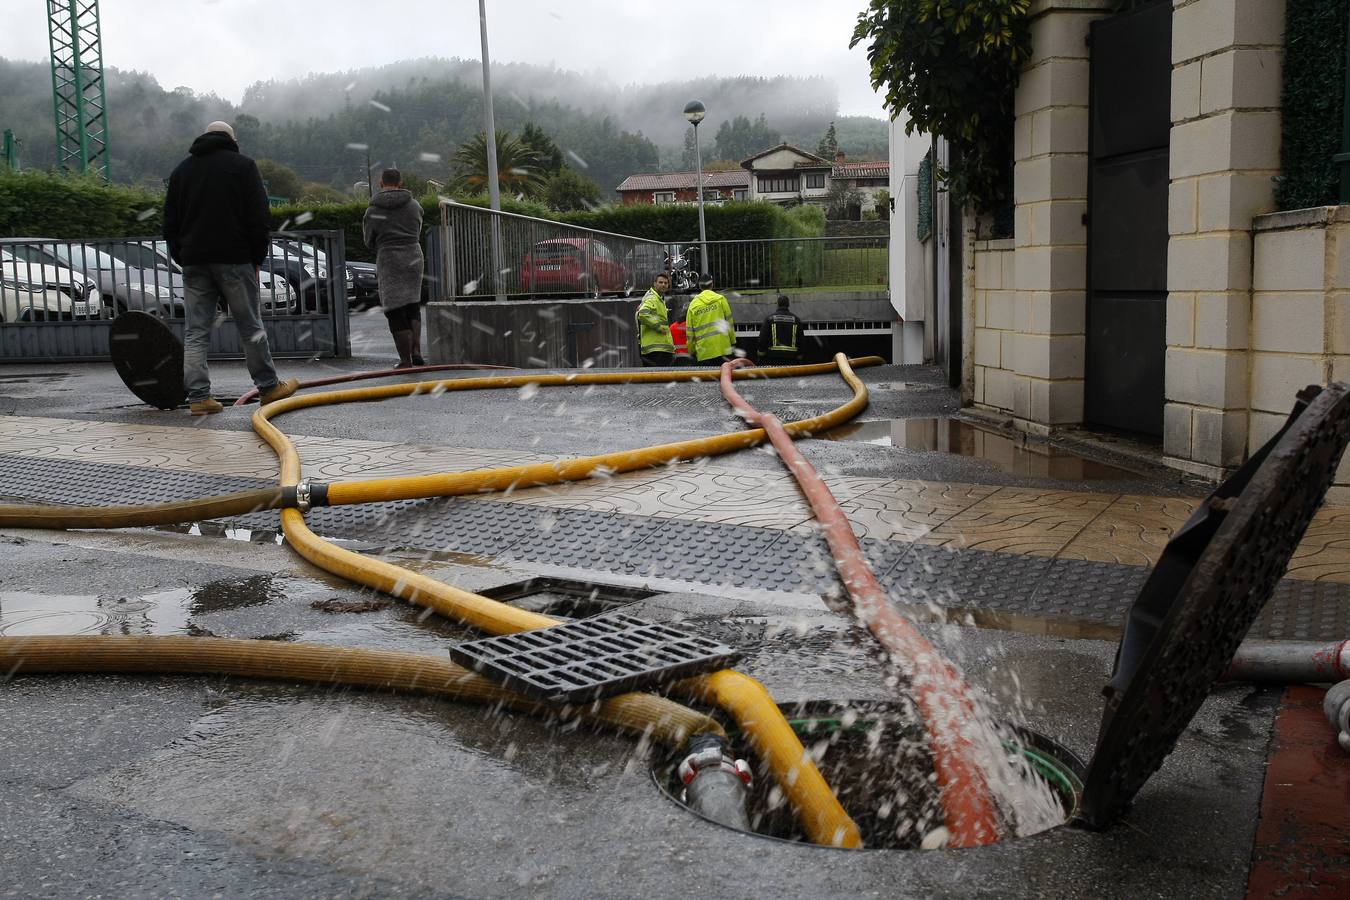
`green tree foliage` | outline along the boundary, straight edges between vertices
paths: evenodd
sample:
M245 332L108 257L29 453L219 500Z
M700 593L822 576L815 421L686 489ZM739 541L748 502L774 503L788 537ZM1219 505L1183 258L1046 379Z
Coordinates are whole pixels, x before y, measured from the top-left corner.
M835 124L832 120L825 134L817 145L816 150L817 155L830 160L834 159L839 147Z
M872 84L884 92L888 108L909 114L908 132L920 131L946 138L955 158L950 171L942 173L956 201L972 203L980 212L992 211L1009 194L1013 156L1013 97L1021 67L1031 54L1031 37L1027 12L1030 0L873 0L859 17L850 46L867 42Z
M545 183L540 198L553 210L563 212L594 208L599 204L601 191L598 185L564 165L561 170L549 177Z
M294 170L283 164L269 159L258 159L256 163L260 174L267 187L270 196L293 200L299 197L303 189L302 181Z
M532 122L527 122L521 132L520 141L537 154L541 168L547 175L557 175L564 165L563 153L549 136L540 128Z
M496 130L495 135L497 176L499 191L511 196L537 197L542 191L545 180L538 153L527 145L503 130ZM488 149L485 132L479 132L459 148L452 159L456 174L455 188L468 193L487 193L489 181Z
M834 219L857 219L861 211L863 196L859 190L841 180L831 180L825 204L827 218Z
M718 159L740 161L761 151L777 145L782 141L781 133L769 127L765 116L762 112L753 123L745 116L737 116L721 123L715 137L715 152Z

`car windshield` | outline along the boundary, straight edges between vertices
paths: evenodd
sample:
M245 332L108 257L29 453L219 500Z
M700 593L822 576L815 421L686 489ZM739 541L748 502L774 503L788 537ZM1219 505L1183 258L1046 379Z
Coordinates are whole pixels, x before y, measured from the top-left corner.
M43 250L38 246L26 244L15 244L9 246L8 252L12 253L13 257L24 260L34 264L53 265L63 267L68 266L66 262L50 253Z
M110 270L119 271L127 268L125 264L106 253L92 247L76 244L66 244L58 243L53 245L53 252L64 262L74 267L89 270Z
M315 259L321 265L327 266L326 254L315 247L300 241L289 240L273 241L273 255L297 257L307 257Z

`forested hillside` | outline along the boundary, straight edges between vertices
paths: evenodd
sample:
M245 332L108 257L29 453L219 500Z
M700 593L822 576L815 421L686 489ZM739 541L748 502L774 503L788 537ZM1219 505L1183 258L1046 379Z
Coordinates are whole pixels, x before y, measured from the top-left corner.
M373 164L394 164L424 178L450 181L450 159L458 146L483 128L481 71L476 60L412 60L373 69L311 76L302 80L254 83L239 105L183 87L166 89L147 73L106 69L112 175L117 182L157 188L207 121L220 117L232 121L248 154L292 167L302 179L349 192L365 176L366 150L349 145L368 145ZM613 188L629 174L682 168L688 127L680 113L686 101L697 96L710 111L699 131L705 161L715 160L717 130L740 117L759 128L745 134L777 136L812 150L834 120L842 148L852 158L885 157L886 127L880 119L837 119L834 86L819 78L705 78L617 89L580 74L524 64L493 65L494 107L497 127L518 135L527 122L536 124L565 152L569 166L600 185L603 199L613 199ZM50 73L47 63L0 60L0 128L11 128L20 140L20 161L24 167L51 168L55 162Z

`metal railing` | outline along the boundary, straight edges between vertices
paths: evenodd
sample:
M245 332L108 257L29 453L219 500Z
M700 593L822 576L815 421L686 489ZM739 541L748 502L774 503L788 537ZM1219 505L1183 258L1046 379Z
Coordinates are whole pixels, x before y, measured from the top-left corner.
M844 289L882 291L887 289L888 277L887 252L890 238L883 236L862 236L858 237L822 237L751 240L709 241L707 245L707 262L696 267L713 274L718 291L797 290L809 288L840 290Z
M467 299L551 297L588 297L642 293L664 266L668 245L649 240L442 200L439 245L428 262L440 299Z
M163 319L181 338L184 325L186 291L182 270L171 258L164 241L156 236L111 239L63 240L39 238L0 238L0 360L44 361L106 357L109 322L117 316L135 309ZM342 232L301 231L274 234L260 274L260 307L274 355L349 355L345 255ZM218 327L212 335L211 353L216 356L243 355L236 336Z
M441 228L428 248L428 272L439 299L463 299L620 296L643 292L672 256L692 253L693 268L713 274L718 290L755 291L818 289L885 291L888 283L887 236L824 237L707 241L707 262L698 259L698 242L665 243L441 200Z

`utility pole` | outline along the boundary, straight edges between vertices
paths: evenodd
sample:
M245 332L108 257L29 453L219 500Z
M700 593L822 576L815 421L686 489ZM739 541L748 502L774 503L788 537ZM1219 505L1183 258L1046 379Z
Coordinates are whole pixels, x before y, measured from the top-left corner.
M97 172L106 180L110 179L108 133L98 5L97 0L47 0L58 167L83 173Z

